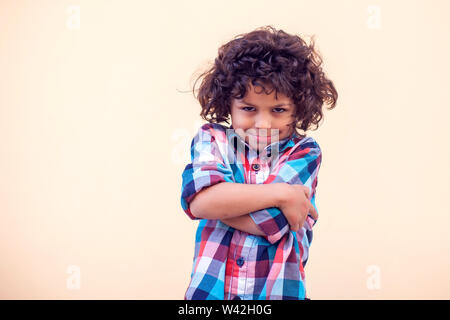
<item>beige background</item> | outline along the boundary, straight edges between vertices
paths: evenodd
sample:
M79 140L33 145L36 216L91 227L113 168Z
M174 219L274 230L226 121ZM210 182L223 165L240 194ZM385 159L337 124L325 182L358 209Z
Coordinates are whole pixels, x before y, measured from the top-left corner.
M190 278L197 222L189 220L180 206L181 173L189 159L189 146L196 129L202 124L199 105L190 92L194 77L216 57L217 48L235 35L268 24L307 38L313 35L324 60L324 69L336 86L340 96L336 108L327 112L319 130L310 132L324 150L316 200L320 215L306 268L308 293L312 299L450 299L450 294L449 135L449 98L450 46L448 38L450 1L297 1L89 1L6 1L0 2L0 299L182 299Z

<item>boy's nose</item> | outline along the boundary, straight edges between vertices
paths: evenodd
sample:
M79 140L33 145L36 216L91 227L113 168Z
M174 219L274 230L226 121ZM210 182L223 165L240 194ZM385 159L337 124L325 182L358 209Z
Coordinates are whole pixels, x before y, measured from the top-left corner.
M271 121L270 117L261 115L262 116L257 117L256 121L255 122L255 128L259 129L263 129L270 130L271 126Z

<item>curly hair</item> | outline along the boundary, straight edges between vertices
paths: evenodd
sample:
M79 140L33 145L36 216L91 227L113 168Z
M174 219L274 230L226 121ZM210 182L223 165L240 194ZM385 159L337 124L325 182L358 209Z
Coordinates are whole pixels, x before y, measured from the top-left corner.
M292 125L295 129L308 130L312 123L316 125L315 131L322 117L322 107L324 103L329 104L331 110L335 107L338 95L332 81L326 78L321 66L322 60L320 56L314 49L314 37L309 46L298 35L291 35L281 30L277 30L271 26L263 26L251 32L238 35L233 39L219 48L217 57L212 67L197 78L193 87L194 92L197 81L203 77L199 90L197 98L201 105L202 109L200 116L209 122L228 122L231 111L232 98L241 99L246 95L250 82L255 86L260 86L266 94L270 94L274 89L276 98L279 92L292 99L296 106L295 119ZM271 91L267 90L266 85Z

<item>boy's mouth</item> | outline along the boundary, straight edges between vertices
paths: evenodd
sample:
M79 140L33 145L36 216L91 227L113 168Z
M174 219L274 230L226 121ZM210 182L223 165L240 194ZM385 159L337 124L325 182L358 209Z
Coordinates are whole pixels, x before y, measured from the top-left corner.
M253 137L258 141L271 141L272 137L270 136L264 136L252 135L248 135L252 137Z

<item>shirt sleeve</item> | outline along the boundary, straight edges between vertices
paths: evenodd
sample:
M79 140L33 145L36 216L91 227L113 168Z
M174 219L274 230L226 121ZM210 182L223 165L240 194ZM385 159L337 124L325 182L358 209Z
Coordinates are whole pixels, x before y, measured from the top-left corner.
M311 189L310 196L310 200L318 213L315 203L315 191L318 180L318 174L321 163L321 150L318 144L312 138L308 141L292 148L288 156L283 160L280 159L280 162L264 183L279 183L298 184L307 186ZM266 235L266 239L273 244L282 238L290 229L288 222L280 209L276 208L267 208L249 214L253 220ZM304 225L305 229L310 231L316 222L309 213Z
M181 205L183 209L190 219L195 220L201 219L193 216L190 210L190 203L199 192L205 188L209 187L221 182L234 182L233 173L225 164L222 156L219 150L218 142L215 138L213 124L204 124L198 131L191 143L191 162L185 168L182 174Z

